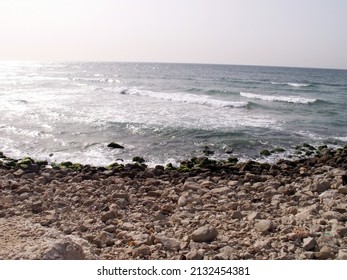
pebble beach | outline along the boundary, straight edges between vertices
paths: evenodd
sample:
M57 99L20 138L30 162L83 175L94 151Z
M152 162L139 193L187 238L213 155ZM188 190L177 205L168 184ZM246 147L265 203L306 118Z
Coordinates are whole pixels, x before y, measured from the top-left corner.
M187 160L178 168L169 165L150 168L140 161L129 164L115 164L106 168L68 163L53 166L28 158L13 160L0 152L0 259L92 259L109 260L113 259L228 260L239 260L332 259L347 260L347 147L337 149L325 148L317 155L293 161L283 159L274 164L251 161L240 162L236 160L214 161L206 157Z

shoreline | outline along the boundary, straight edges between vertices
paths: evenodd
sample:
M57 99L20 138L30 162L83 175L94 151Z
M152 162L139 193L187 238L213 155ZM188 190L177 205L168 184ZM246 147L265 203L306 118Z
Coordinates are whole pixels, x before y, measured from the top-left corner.
M0 236L0 259L347 259L347 208L347 146L338 149L322 148L319 155L293 161L283 159L274 164L251 161L237 162L236 157L225 161L214 161L207 157L195 158L181 162L181 166L177 168L169 165L147 168L139 156L133 164L114 164L105 168L66 162L47 167L45 161L35 161L29 158L19 160L9 159L0 152Z

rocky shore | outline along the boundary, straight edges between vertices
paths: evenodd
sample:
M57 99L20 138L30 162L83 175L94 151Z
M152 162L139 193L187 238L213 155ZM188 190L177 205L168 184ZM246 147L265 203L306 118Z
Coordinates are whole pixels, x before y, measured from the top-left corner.
M280 160L276 164L260 163L252 161L240 163L231 157L228 161L219 162L204 158L194 158L183 162L178 169L172 166L147 168L139 157L133 164L124 165L117 163L104 168L67 162L50 166L45 162L25 158L20 160L9 159L0 152L0 259L216 259L347 259L347 147L334 150L324 147L317 155L296 161Z

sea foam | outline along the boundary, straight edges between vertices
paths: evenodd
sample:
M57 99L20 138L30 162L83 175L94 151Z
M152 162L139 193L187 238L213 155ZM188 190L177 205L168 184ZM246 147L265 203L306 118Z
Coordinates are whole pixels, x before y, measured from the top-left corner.
M272 85L286 85L294 87L306 87L310 86L310 84L300 83L283 83L275 82L271 82Z
M265 101L274 102L285 102L289 103L306 104L313 103L317 101L317 99L306 98L294 96L274 96L258 94L242 92L240 92L240 95L247 98L253 99L257 99Z
M130 95L145 96L162 100L174 102L178 102L194 104L205 105L215 107L226 107L237 108L246 107L248 104L248 102L226 101L221 100L213 99L209 96L205 95L200 95L175 92L177 93L171 93L157 92L146 90L141 90L135 87L133 88L122 87L117 90L118 93L126 95Z

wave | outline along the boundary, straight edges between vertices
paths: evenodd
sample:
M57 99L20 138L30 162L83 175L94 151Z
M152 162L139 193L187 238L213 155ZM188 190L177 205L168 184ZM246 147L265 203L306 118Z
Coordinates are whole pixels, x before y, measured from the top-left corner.
M221 100L213 99L209 96L205 95L200 95L185 93L171 93L157 92L146 90L142 90L135 88L128 88L124 87L117 90L120 94L127 95L145 96L149 97L164 100L166 101L177 102L194 104L205 105L215 107L221 107L240 108L248 106L248 102L243 102L225 101Z
M286 85L294 87L307 87L311 86L310 84L302 83L283 83L275 82L271 82L272 85Z
M289 103L306 104L313 103L317 101L317 99L307 98L300 97L294 96L273 96L257 94L252 93L240 92L240 95L247 98L253 99L257 99L265 101L274 102L285 102Z
M81 82L99 83L121 83L121 81L117 79L109 78L72 78L72 81Z
M343 137L334 137L335 139L343 142L347 142L347 136Z

